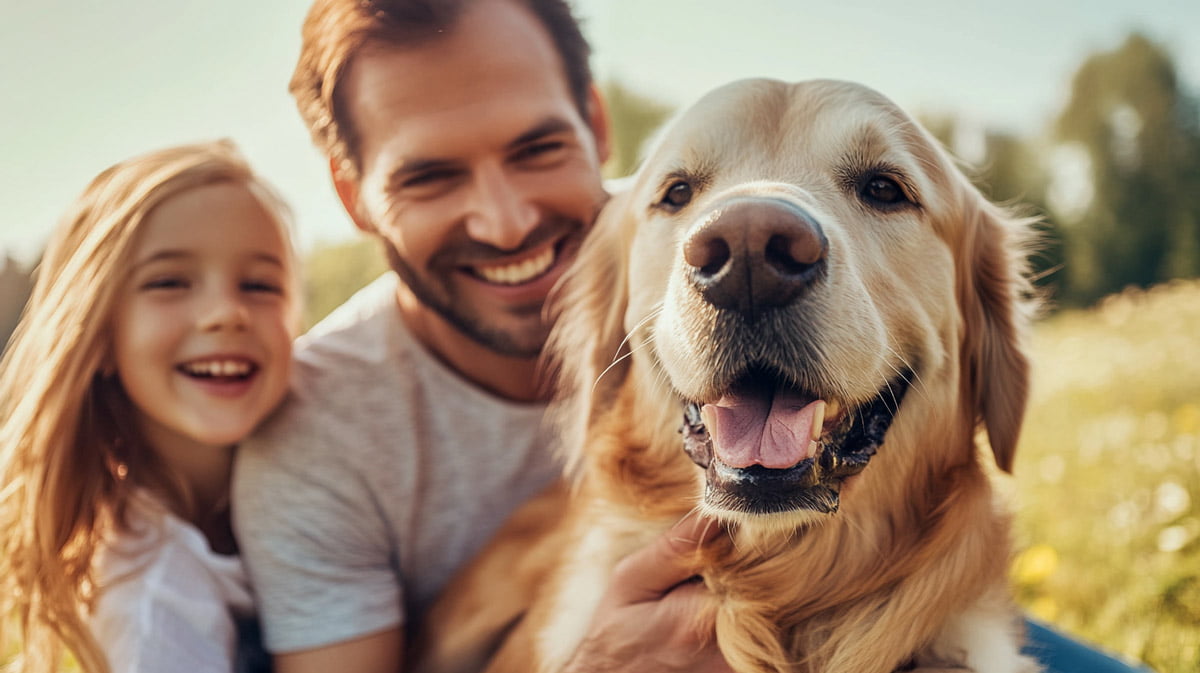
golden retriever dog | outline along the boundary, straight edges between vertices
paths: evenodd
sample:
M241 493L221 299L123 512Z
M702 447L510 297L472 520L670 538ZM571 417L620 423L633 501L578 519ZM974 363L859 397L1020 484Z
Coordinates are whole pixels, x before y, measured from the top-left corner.
M1027 398L1028 366L1022 344L1034 304L1024 262L1030 225L986 201L929 133L888 99L865 87L845 82L746 80L715 90L669 125L628 187L607 205L564 286L551 348L559 368L570 495L559 490L529 505L453 585L430 615L423 671L467 669L492 656L498 637L506 639L488 671L552 672L560 669L582 639L615 565L694 508L715 519L727 531L699 549L722 653L737 672L887 673L900 670L1025 673L1038 667L1020 654L1021 622L1007 593L1008 521L990 486L991 462L1010 471Z

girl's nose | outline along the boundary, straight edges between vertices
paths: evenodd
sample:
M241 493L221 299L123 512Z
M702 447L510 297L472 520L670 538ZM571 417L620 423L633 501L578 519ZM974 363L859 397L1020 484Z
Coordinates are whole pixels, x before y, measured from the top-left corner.
M201 309L200 318L200 325L203 330L243 329L247 326L249 318L249 311L244 299L234 287L230 289L214 290L208 293Z

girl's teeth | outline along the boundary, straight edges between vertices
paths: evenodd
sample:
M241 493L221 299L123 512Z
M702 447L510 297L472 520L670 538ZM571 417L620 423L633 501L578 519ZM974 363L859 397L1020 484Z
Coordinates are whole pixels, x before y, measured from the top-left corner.
M250 365L244 362L227 360L228 361L212 361L191 363L185 367L186 371L192 375L215 377L224 377L243 376L248 374L250 370Z
M528 282L544 273L553 263L555 256L554 248L550 247L543 252L522 262L505 266L483 267L476 267L477 273L490 283L508 285L517 285Z

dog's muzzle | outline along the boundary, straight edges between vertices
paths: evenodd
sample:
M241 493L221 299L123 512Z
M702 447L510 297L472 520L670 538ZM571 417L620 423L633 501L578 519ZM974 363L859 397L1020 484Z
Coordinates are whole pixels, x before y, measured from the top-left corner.
M730 441L730 432L711 433L699 403L685 402L682 429L683 449L696 464L706 471L705 503L716 509L745 514L771 514L802 510L833 514L838 509L840 488L846 479L861 472L882 444L912 379L912 371L906 371L884 386L872 400L854 407L842 409L825 429L812 430L806 424L796 436L798 441L815 443L814 451L792 446L795 455L804 456L792 465L780 465L764 458L765 451L750 459L747 450L717 445L713 442ZM787 418L779 419L773 403L761 427L752 427L760 418L730 421L739 426L732 440L742 442L747 433L761 437L772 432L768 424L789 422ZM739 393L738 397L767 394L774 396L787 395L820 403L818 396L762 385L756 391ZM775 455L785 454L789 447L775 447ZM817 439L809 440L810 431Z

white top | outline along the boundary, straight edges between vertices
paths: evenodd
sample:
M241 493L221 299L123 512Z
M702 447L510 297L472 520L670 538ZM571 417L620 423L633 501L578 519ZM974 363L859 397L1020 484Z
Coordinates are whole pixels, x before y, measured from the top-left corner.
M477 552L514 509L561 473L549 447L552 433L543 427L544 405L514 403L480 390L428 353L408 331L399 312L396 275L389 272L350 299L297 343L292 393L279 411L239 448L235 464L233 500L236 533L258 597L267 649L276 653L309 649L356 638L417 620L457 568Z
M226 673L233 671L237 644L237 618L253 615L252 595L239 557L215 554L199 530L170 513L148 494L139 493L129 507L131 530L122 532L103 546L96 558L96 572L101 592L90 620L91 628L115 673Z

